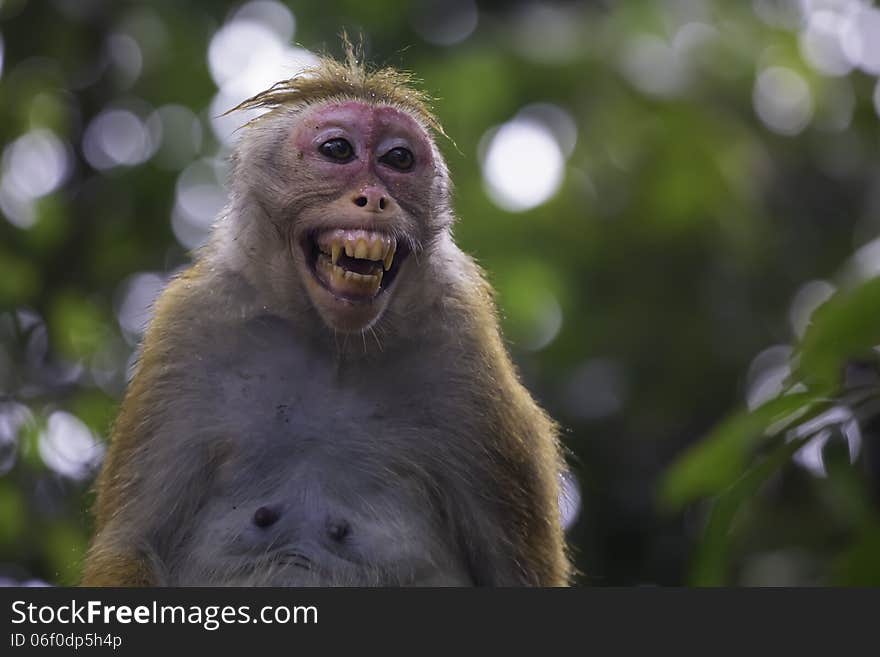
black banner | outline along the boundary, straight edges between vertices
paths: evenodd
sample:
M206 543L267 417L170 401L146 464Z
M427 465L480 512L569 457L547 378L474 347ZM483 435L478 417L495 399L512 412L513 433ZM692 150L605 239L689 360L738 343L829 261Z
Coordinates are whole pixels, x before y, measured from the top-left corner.
M281 648L291 652L308 647L338 654L344 650L398 646L418 654L444 646L481 652L490 645L492 654L501 649L572 650L579 654L597 650L696 648L720 653L782 646L786 651L803 647L832 650L875 643L869 635L880 606L880 590L800 589L571 589L545 590L386 589L124 589L0 588L2 628L0 655L39 651L140 653L159 649L242 650Z

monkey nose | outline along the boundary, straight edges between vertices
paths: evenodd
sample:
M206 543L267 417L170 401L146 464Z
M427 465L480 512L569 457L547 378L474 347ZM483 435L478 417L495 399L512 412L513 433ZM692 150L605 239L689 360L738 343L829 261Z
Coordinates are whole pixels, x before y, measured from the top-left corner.
M382 212L389 208L391 201L384 189L376 186L370 186L361 190L353 199L355 205L371 212Z

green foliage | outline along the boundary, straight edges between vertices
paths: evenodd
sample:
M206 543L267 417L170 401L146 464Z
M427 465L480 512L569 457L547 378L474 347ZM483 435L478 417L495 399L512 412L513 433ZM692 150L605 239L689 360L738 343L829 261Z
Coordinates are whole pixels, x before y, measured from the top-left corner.
M72 292L64 291L53 300L50 316L51 327L55 328L54 342L63 355L72 359L82 358L93 354L98 350L105 339L107 320L94 303Z
M28 260L17 255L0 250L0 305L13 306L20 303L25 303L32 299L39 287L39 272Z
M877 244L852 254L877 238L877 78L858 68L826 76L811 61L803 36L805 16L785 17L782 2L479 3L475 31L449 46L426 38L463 3L338 0L311 3L283 1L295 18L293 42L312 51L340 53L339 31L364 34L369 60L410 70L422 80L452 141L441 142L455 183L456 241L479 260L496 288L503 328L525 382L564 429L565 445L584 503L568 535L586 582L605 584L770 584L777 569L793 584L877 583L878 500L876 383L844 380L847 367L873 368L880 339L880 279L866 280ZM150 300L128 298L130 281L146 274L167 277L192 261L180 230L180 189L192 163L203 163L222 182L227 149L214 130L216 83L207 57L210 40L246 0L171 2L38 2L0 0L0 474L0 577L74 582L88 532L89 479L58 472L45 457L52 413L70 413L101 441L108 435L139 336L122 311L140 314ZM483 159L495 129L536 106L556 108L571 125L552 125L564 160L562 180L551 197L522 212L509 212L491 200ZM160 146L183 152L181 161L156 155L138 163L99 168L87 157L86 136L97 115L122 108L156 131L155 111L171 104L196 126ZM43 157L19 179L7 177L12 144L34 129L49 130L63 147L63 179L23 211L10 201L9 189L37 184L50 168ZM792 89L776 89L769 111L807 111L805 122L786 134L758 112L758 77L769 67L781 67L806 92L806 105L792 104ZM786 380L769 394L754 393L768 371L763 355L790 343ZM802 293L812 280L840 290L817 311L802 337ZM130 127L115 135L120 154L126 152ZM223 110L243 99L245 88L235 89ZM825 470L805 467L802 448ZM437 10L431 21L419 20L429 4Z
M843 366L849 359L871 357L875 346L880 345L880 303L880 278L875 278L849 291L835 296L815 312L813 323L801 343L796 376L814 389L833 391L839 382Z
M674 510L701 498L710 498L711 504L703 534L692 563L690 582L696 585L723 585L731 582L731 548L736 536L736 521L746 505L760 503L760 491L766 482L791 465L791 457L831 424L826 423L812 427L809 422L833 406L849 405L857 408L880 397L880 387L876 381L853 396L844 386L843 373L850 359L871 357L880 341L880 278L875 278L835 295L817 310L796 352L788 392L772 399L753 410L736 413L722 423L667 470L660 487L660 500L668 510ZM854 529L856 535L837 557L832 581L845 584L876 582L880 572L876 558L877 530L880 517L867 501L863 484L855 477L848 463L829 469L828 491L840 501L836 515ZM789 392L796 385L806 392Z
M7 542L12 542L20 536L24 528L26 502L21 492L8 481L0 481L0 540Z
M733 415L723 422L705 439L688 450L667 472L661 491L661 500L667 508L677 509L686 503L707 495L717 495L737 484L749 471L744 472L757 444L773 426L782 423L789 428L793 423L791 418L796 418L795 422L814 417L817 411L827 409L827 403L819 402L811 392L787 395L773 399L751 412L744 411Z

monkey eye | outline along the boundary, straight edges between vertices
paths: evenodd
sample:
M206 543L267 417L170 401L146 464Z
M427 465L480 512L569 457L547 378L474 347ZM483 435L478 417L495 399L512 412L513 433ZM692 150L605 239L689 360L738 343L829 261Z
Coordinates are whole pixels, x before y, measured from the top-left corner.
M414 157L411 151L403 147L395 147L382 156L379 161L391 167L400 171L408 171L414 166Z
M325 156L331 159L341 162L346 162L352 159L354 155L354 151L352 145L346 139L340 138L334 138L322 143L319 147L319 151Z

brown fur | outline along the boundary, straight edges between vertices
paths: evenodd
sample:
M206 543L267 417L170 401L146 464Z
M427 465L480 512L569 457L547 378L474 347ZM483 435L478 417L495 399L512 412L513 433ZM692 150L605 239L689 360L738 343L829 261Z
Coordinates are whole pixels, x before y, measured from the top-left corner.
M401 460L404 468L423 477L446 527L424 546L462 555L472 584L566 586L570 575L558 510L559 476L563 467L554 424L522 386L499 333L492 290L476 264L455 247L448 232L448 180L438 152L437 178L442 184L422 222L433 222L433 233L408 268L374 331L375 346L363 334L363 352L327 331L308 302L294 273L272 269L273 258L289 247L254 219L236 219L256 206L271 220L277 213L270 199L250 199L250 188L234 194L227 222L193 267L175 280L162 295L146 335L138 368L113 429L110 450L97 484L96 534L86 562L82 585L138 586L177 583L185 571L190 528L211 501L209 494L221 472L243 458L235 440L209 436L207 441L192 434L211 422L211 411L197 422L208 396L222 398L222 381L198 376L208 361L235 357L228 336L240 322L254 322L268 310L285 321L310 358L335 358L337 372L331 386L347 393L346 372L391 371L398 367L414 385L412 402L419 410L410 424L424 427L423 450L408 434L394 448L394 425L376 437L377 462ZM241 108L274 107L245 131L284 123L288 110L347 98L405 109L427 129L443 133L429 109L426 96L410 87L411 77L389 69L369 72L350 48L345 63L326 58L304 76L285 81L241 104ZM439 389L428 396L449 426L432 435L432 415L423 416L419 382ZM248 254L231 265L233 242ZM247 150L235 163L238 170L248 167ZM276 288L287 291L293 299L281 301ZM257 245L266 252L249 251L245 244ZM420 371L411 369L423 359L429 359ZM421 484L408 491L420 496ZM245 147L257 149L245 136Z
M321 57L316 65L305 70L298 76L282 81L246 100L230 111L305 105L310 103L355 98L378 104L394 106L405 110L418 117L425 126L444 136L445 132L431 109L431 96L413 86L416 80L411 74L389 67L371 70L363 62L362 48L356 49L344 34L345 60L340 61L328 56Z

